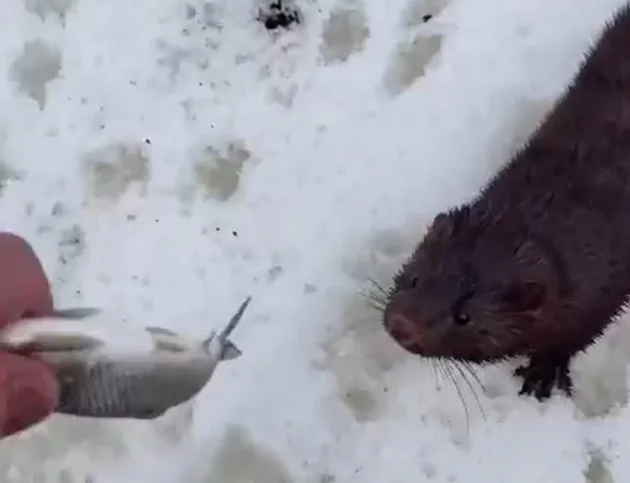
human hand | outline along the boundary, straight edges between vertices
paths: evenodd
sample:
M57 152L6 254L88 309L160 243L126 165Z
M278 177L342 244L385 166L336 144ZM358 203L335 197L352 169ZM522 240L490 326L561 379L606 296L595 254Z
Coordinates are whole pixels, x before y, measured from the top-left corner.
M0 350L0 439L24 430L46 419L56 407L59 389L55 375L43 361L6 352ZM23 317L47 315L53 311L53 303L49 282L38 258L29 244L19 236L0 231L0 329Z

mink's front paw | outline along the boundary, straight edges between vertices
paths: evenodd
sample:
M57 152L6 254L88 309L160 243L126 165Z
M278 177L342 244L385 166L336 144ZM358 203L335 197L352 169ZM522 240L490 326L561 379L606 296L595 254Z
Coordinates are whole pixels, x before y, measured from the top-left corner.
M267 11L260 11L258 19L264 23L266 29L270 30L274 30L280 27L287 29L294 24L299 24L301 20L297 9L293 6L284 4L282 0L275 0L269 4Z
M519 394L524 395L534 395L539 401L543 401L549 398L554 387L558 388L566 395L570 397L572 394L572 382L569 370L569 358L547 357L535 356L530 359L529 364L521 366L515 370L514 375L523 378L523 383Z

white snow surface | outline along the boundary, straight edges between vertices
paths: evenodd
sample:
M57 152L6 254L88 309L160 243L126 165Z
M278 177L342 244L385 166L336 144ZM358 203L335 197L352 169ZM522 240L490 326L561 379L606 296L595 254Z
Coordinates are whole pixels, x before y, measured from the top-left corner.
M436 212L468 199L520 145L566 86L586 50L622 0L456 0L414 4L406 0L296 0L305 20L294 30L267 32L256 19L256 0L9 0L0 5L0 171L3 181L0 228L24 235L35 247L52 281L57 306L99 306L132 327L159 325L200 338L222 327L248 294L254 299L233 338L245 355L221 365L208 387L192 402L153 422L75 420L61 415L0 443L0 481L7 482L411 483L428 482L593 483L630 481L630 411L627 396L630 331L624 318L575 364L576 400L556 396L544 404L517 395L520 382L510 376L515 362L476 370L487 391L475 385L478 403L464 380L458 379L468 416L454 386L419 360L407 355L382 333L379 317L362 295L370 277L386 285ZM406 84L403 76L414 69L421 74ZM427 11L435 16L424 25L417 18Z

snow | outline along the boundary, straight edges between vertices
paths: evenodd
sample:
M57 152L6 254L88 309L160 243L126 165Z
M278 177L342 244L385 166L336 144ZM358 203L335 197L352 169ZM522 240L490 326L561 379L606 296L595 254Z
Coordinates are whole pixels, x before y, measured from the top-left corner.
M267 32L254 19L258 0L160 0L27 0L0 3L0 107L0 174L3 180L0 228L22 234L34 245L52 281L58 306L97 305L134 328L157 324L200 338L223 326L247 294L254 300L233 337L245 356L222 365L199 398L154 422L72 420L61 415L0 444L0 480L8 482L207 482L220 483L597 482L626 481L630 476L630 413L627 396L630 330L623 321L575 364L576 401L555 397L545 404L517 396L518 382L509 376L513 363L477 370L487 392L477 389L479 403L460 379L468 416L455 389L428 366L404 353L381 331L379 318L361 295L371 277L385 284L438 211L469 198L535 127L575 71L584 51L622 0L454 0L411 4L406 0L296 0L306 21L292 32ZM428 12L436 15L425 25L417 20Z

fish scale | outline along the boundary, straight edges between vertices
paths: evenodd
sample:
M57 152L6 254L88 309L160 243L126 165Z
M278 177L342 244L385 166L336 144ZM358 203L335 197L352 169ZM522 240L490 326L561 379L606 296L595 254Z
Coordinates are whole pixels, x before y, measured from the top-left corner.
M114 362L97 362L81 373L65 374L60 377L61 386L60 401L55 412L69 414L78 414L89 413L96 417L123 417L133 411L137 415L145 413L147 418L152 418L156 416L155 411L148 406L144 412L140 407L138 394L147 390L151 393L156 393L148 386L150 382L144 372L139 373L128 367ZM146 396L151 397L147 392Z

